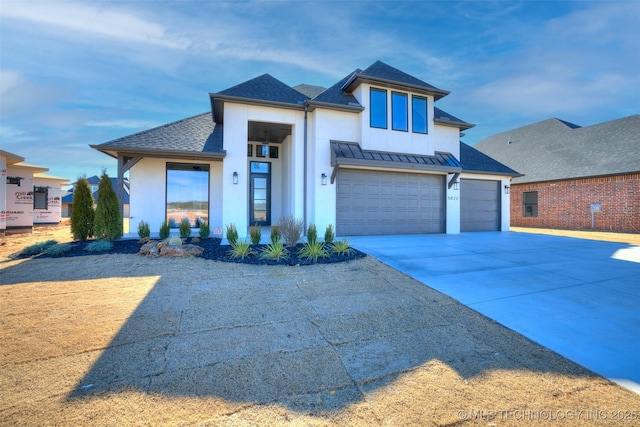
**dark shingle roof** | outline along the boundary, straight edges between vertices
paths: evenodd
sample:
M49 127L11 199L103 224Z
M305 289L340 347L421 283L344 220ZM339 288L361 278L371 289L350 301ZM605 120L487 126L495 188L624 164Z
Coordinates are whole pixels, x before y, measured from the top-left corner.
M317 96L321 93L325 91L327 89L324 87L319 86L304 84L300 84L293 87L293 89L294 89L310 98L313 98Z
M116 152L136 152L165 151L200 154L210 154L220 156L224 155L222 140L222 126L213 124L210 112L207 112L121 138L91 147L100 151L112 154Z
M264 74L260 76L222 91L212 95L222 95L234 97L276 102L281 103L286 103L299 105L304 103L309 97L280 81L268 74Z
M354 96L350 93L347 93L341 89L350 77L360 71L359 69L345 77L312 99L310 104L317 103L332 104L337 105L359 107L361 108L360 104Z
M447 126L452 126L460 128L461 130L468 129L475 126L474 124L468 123L434 106L434 122Z
M422 92L433 95L436 100L449 94L448 91L440 89L402 71L388 65L380 61L376 62L364 70L353 74L345 83L342 88L347 92L351 92L362 82L368 82L374 84L386 86L393 88L395 87L402 88L408 87L416 91Z
M639 172L640 166L640 114L586 127L582 127L554 118L491 136L478 143L473 147L526 175L513 180L514 184Z
M489 174L506 175L514 177L522 175L512 169L461 141L460 144L460 160L464 172L485 173Z
M353 142L335 141L330 141L331 149L331 161L333 166L344 164L348 165L369 166L375 166L384 168L401 169L442 171L451 172L460 172L462 168L461 164L451 153L437 152L432 156L401 153L389 152L370 150L363 150L358 143Z

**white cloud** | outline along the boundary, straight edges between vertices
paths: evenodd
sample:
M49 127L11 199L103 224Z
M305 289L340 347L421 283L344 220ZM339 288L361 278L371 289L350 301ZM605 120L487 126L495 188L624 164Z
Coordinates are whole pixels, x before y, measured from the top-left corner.
M85 126L94 127L114 128L133 129L141 129L152 128L160 125L156 122L140 120L115 119L113 120L92 120L84 123Z
M78 31L129 42L149 44L179 49L184 49L189 45L188 41L171 35L162 25L149 21L127 12L113 8L111 3L109 8L73 2L41 2L9 1L3 3L0 13L3 19L13 19L53 25L67 31Z

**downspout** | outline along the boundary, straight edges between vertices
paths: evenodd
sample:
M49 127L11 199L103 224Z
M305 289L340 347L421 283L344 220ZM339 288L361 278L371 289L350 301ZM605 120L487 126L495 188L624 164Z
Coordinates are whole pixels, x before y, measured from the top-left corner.
M304 107L304 121L303 152L304 157L303 168L303 218L304 228L303 233L306 237L307 223L307 161L308 141L307 137L308 127L307 120L308 104L309 103L305 102Z

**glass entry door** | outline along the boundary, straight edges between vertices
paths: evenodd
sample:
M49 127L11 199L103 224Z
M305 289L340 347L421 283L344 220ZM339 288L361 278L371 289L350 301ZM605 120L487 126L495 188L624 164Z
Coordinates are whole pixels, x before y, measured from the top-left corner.
M271 225L270 208L270 163L264 162L250 162L250 225L258 224L262 226Z

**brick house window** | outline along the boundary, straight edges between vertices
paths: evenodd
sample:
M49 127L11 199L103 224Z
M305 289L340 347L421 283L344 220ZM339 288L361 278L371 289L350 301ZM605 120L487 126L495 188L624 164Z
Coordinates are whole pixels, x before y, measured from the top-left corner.
M523 217L538 217L538 192L537 191L533 192L523 192Z

